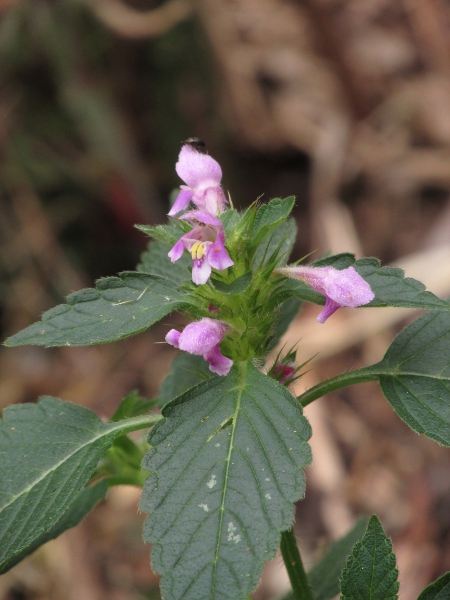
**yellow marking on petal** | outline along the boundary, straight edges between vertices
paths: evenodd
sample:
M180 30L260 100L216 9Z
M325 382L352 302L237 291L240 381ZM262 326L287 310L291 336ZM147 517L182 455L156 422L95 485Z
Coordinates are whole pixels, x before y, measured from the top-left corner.
M198 261L202 258L205 253L206 248L204 243L199 241L198 241L193 244L193 245L190 251L193 260L197 259Z

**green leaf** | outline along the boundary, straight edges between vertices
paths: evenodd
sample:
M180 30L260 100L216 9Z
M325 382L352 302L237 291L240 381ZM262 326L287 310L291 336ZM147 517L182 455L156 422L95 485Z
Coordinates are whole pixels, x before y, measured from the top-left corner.
M418 600L448 600L450 597L450 573L449 571L437 580L425 588L419 596Z
M220 292L227 295L241 294L248 288L252 281L252 272L247 272L230 283L227 283L216 280L213 281L214 287Z
M227 377L215 377L197 386L166 406L163 412L165 418L148 439L152 447L143 463L144 468L150 471L142 496L141 509L150 513L144 528L144 540L153 543L152 564L155 571L162 574L161 589L165 600L195 600L199 598L240 600L255 587L261 574L264 562L274 556L280 541L281 532L291 526L294 514L293 503L304 494L304 475L302 470L311 460L309 445L310 428L294 398L284 387L260 373L249 363L235 364Z
M172 364L171 371L164 380L161 386L159 396L159 401L160 405L165 405L170 401L181 395L199 383L213 377L213 373L209 369L209 364L202 356L194 355L185 352L181 352L175 358Z
M220 219L222 223L225 236L226 241L227 240L233 237L234 232L237 230L238 226L241 222L242 216L239 212L234 209L229 209L220 215Z
M56 538L67 530L74 527L79 524L106 495L108 488L106 480L102 480L90 487L84 489L77 495L59 521L48 531L39 536L31 545L27 547L21 552L12 557L12 559L4 565L0 572L3 573L10 569L47 542Z
M367 370L379 374L379 380L383 393L396 412L414 431L425 434L429 437L446 446L450 446L450 314L442 312L430 312L417 319L401 331L390 346L381 362Z
M271 336L268 344L267 353L277 345L281 338L287 330L290 324L299 312L301 304L301 300L297 298L290 298L281 304L279 308L279 315L272 329Z
M271 261L274 262L274 267L285 265L293 248L297 234L297 228L294 219L291 218L280 224L275 230L268 234L256 250L253 266L255 270Z
M174 219L170 225L159 225L155 226L145 225L135 225L136 228L156 240L166 243L172 247L180 238L183 234L191 228L187 222L180 220Z
M314 600L330 600L338 594L340 589L339 582L342 569L355 543L361 540L367 527L368 521L368 517L361 517L347 534L329 546L320 562L315 565L308 574L308 579L314 595Z
M52 529L65 513L69 505L85 486L101 458L113 442L115 436L150 426L159 419L158 415L133 418L116 423L105 424L92 412L85 408L50 397L44 397L36 404L21 404L8 407L3 411L3 418L0 422L0 535L0 572L8 566L15 556L34 545L38 538Z
M445 446L450 446L450 313L441 311L433 311L422 316L401 331L388 349L382 361L374 365L361 369L344 373L321 383L308 390L298 398L304 407L331 391L350 385L367 381L379 380L383 393L396 412L415 432L424 434Z
M123 399L111 419L111 422L116 422L128 418L142 415L147 413L157 404L157 400L150 400L140 397L137 390L133 390Z
M252 241L252 245L258 245L265 238L267 234L274 230L280 224L287 220L293 208L295 201L295 196L290 196L284 199L274 198L268 203L258 207L254 220L251 235Z
M380 260L373 258L363 258L356 261L353 255L345 253L339 255L328 257L312 263L313 266L332 266L340 270L352 266L370 285L375 295L375 299L365 306L370 307L384 307L388 306L435 310L450 310L450 304L436 296L431 292L425 290L425 286L420 282L412 278L405 277L405 272L401 268L387 267L381 267ZM310 293L308 299L301 295L303 299L323 304L323 296L321 302L311 299ZM302 289L307 286L302 284Z
M397 581L398 572L396 568L396 561L395 556L392 552L392 543L386 536L380 522L374 514L370 520L367 530L361 541L356 543L344 569L342 574L341 591L341 600L396 600L399 585Z
M46 346L73 346L99 344L121 339L144 330L174 310L186 304L186 296L179 291L173 281L159 276L135 272L126 272L117 277L112 277L98 280L96 289L85 289L67 296L67 303L55 307L44 313L41 320L4 341L6 346L17 346L27 344Z
M157 241L151 241L148 245L147 249L141 256L141 261L137 267L137 271L165 277L180 284L191 280L191 274L189 268L192 264L192 260L188 252L184 252L180 259L174 263L169 260L168 253L172 246L168 243Z

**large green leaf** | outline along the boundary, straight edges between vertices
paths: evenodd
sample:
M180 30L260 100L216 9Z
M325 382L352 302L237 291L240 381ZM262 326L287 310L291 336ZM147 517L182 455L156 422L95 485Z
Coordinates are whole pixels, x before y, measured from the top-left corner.
M423 434L446 446L450 446L450 313L440 311L433 311L420 317L401 331L388 349L382 361L374 365L355 371L350 371L314 386L301 395L299 399L303 406L332 391L350 385L366 381L379 380L383 393L399 416L415 431Z
M149 439L152 447L142 465L151 472L145 484L141 505L142 510L150 513L144 528L144 540L153 543L152 564L155 571L162 574L161 587L165 600L240 599L256 586L265 561L273 557L279 544L281 532L291 526L294 513L293 503L304 494L304 475L302 470L311 460L309 445L310 428L296 401L284 387L260 373L249 363L235 364L227 377L215 377L200 384L167 405L162 413L167 418L156 427Z
M387 351L382 361L368 370L379 373L379 380L383 393L399 416L416 432L425 434L443 445L450 446L450 314L442 312L431 312L419 318L400 332Z
M392 543L386 536L380 522L374 514L370 520L366 533L360 542L356 543L342 574L341 589L341 600L396 600L398 589L396 562L395 556L392 552Z
M14 555L10 561L6 563L0 571L2 573L10 569L47 542L54 539L67 530L74 527L80 523L88 513L92 511L96 504L105 497L108 489L107 481L104 479L95 484L82 490L69 505L68 509L64 513L62 517L55 524L52 528L36 538L32 544L26 547L19 553Z
M115 436L137 429L148 427L158 420L158 416L138 417L108 424L103 423L93 412L85 408L50 397L44 397L36 404L21 404L7 407L0 422L0 572L8 567L16 556L35 543L38 538L52 529L67 510L69 505L85 486L101 458L113 442Z
M448 600L450 597L450 572L448 572L431 584L425 588L419 596L418 600Z
M134 272L124 272L120 276L101 279L97 282L96 289L86 289L73 293L67 297L67 303L55 307L44 313L41 321L36 323L7 339L5 345L12 346L31 344L45 346L71 346L99 344L121 339L144 330L174 310L186 304L186 298L178 289L175 282L160 276Z

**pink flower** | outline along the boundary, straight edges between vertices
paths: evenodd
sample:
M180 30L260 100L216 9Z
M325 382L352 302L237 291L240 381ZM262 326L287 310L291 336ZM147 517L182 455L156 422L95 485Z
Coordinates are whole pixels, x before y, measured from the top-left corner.
M191 254L193 262L192 279L194 283L198 285L206 283L211 273L212 268L219 270L224 270L234 264L224 246L225 240L222 224L219 219L205 211L191 211L180 217L195 225L193 229L181 237L179 241L175 244L168 254L172 262L178 261L186 248Z
M196 150L189 145L184 145L181 149L176 167L177 173L180 177L187 185L180 185L181 190L173 206L168 214L172 216L187 208L191 200L199 209L207 211L213 215L217 215L224 211L224 206L227 202L220 184L222 176L221 166L213 158Z
M331 266L323 267L311 267L298 266L275 269L274 273L302 280L318 292L326 296L326 300L325 307L316 319L323 324L337 309L344 306L351 307L355 307L367 304L374 298L374 294L371 289L370 285L361 277L352 266L342 270L338 270Z
M181 333L174 329L170 330L165 338L168 343L180 349L195 355L202 355L204 359L208 361L210 371L219 375L227 375L231 368L233 361L221 354L219 345L226 333L229 325L223 321L211 319L206 317L198 321L188 324Z

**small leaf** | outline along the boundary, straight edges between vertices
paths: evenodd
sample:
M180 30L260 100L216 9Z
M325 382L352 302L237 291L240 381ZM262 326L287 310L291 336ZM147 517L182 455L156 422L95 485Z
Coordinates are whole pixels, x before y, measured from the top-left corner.
M177 355L173 361L170 373L164 380L161 386L159 396L159 401L160 405L165 405L170 401L181 395L199 383L213 377L213 373L209 369L209 364L202 356L194 355L183 352Z
M338 594L340 589L339 582L342 569L355 543L361 540L367 527L368 521L368 517L363 517L358 519L353 528L344 536L331 544L327 549L322 559L308 572L308 579L314 595L314 600L330 600Z
M150 400L140 397L137 391L135 390L127 395L121 402L119 406L110 420L112 422L116 422L128 418L145 414L149 412L157 404L157 400Z
M241 220L242 216L239 212L234 209L229 209L220 215L220 219L222 223L225 236L226 241L227 240L232 237L237 228L237 227Z
M260 373L249 363L237 363L226 377L215 377L197 386L167 405L163 412L166 418L148 439L152 448L142 464L150 472L142 494L141 509L150 513L144 528L144 540L153 543L152 564L155 571L162 574L161 589L164 600L195 600L199 598L240 600L256 586L262 571L263 563L274 556L280 541L281 532L291 526L294 513L293 503L304 494L304 475L302 470L311 460L309 445L310 428L293 396L282 386Z
M32 546L40 536L52 530L65 513L69 505L85 486L101 458L112 444L115 436L137 429L148 427L159 419L157 415L124 420L117 423L104 424L91 410L50 397L43 397L38 404L20 404L7 407L3 412L3 418L0 422L0 536L0 572L9 565L15 556Z
M137 267L137 271L165 277L180 284L191 280L191 274L189 268L192 264L192 260L188 252L184 252L180 259L174 263L170 261L168 254L172 246L168 243L157 241L151 241L148 245L147 250L142 253L141 257L141 261Z
M251 234L252 244L257 245L263 240L265 236L276 228L280 224L287 220L293 208L295 201L295 196L291 196L284 199L274 198L267 204L263 204L259 206L255 217Z
M4 341L6 346L17 346L27 344L46 346L73 346L98 344L121 339L144 330L174 310L186 304L186 295L182 294L171 280L158 276L135 272L126 272L117 277L112 277L99 280L95 289L85 289L67 296L67 303L55 307L44 313L41 320Z
M342 574L341 591L341 600L396 600L399 585L397 581L398 574L395 556L392 552L392 543L386 536L380 522L374 514L370 520L367 530L361 541L356 543L344 569Z
M450 315L445 312L433 311L417 319L400 332L387 351L382 361L367 370L379 374L380 385L385 396L399 416L416 432L423 433L443 445L450 446Z
M290 298L281 304L279 308L279 315L272 329L267 349L268 352L274 348L277 345L281 338L287 330L290 324L298 313L302 304L300 299L296 298Z
M294 219L291 218L277 226L275 230L270 232L258 247L255 254L253 265L254 269L267 264L271 259L274 263L273 268L284 265L287 261L294 245L297 234L297 228ZM276 252L276 258L273 257Z
M7 563L3 567L0 571L0 573L6 572L47 542L56 538L67 530L76 526L83 520L106 495L108 488L107 482L103 479L96 484L82 490L71 503L59 521L48 531L39 536L32 544L16 555Z
M247 272L230 283L225 283L218 280L213 280L214 287L220 292L227 295L241 294L248 288L252 280L252 276L251 272Z
M437 580L425 588L419 596L418 600L448 600L450 597L450 573L449 571Z

